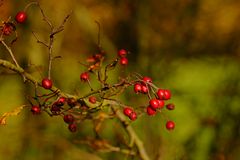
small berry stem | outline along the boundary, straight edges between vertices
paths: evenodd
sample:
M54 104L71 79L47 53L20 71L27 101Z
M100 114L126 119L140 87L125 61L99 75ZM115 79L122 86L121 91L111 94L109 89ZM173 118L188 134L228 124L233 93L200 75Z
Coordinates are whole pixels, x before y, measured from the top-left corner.
M31 2L27 4L24 9L24 12L26 12L28 8L32 5L38 5L38 2Z

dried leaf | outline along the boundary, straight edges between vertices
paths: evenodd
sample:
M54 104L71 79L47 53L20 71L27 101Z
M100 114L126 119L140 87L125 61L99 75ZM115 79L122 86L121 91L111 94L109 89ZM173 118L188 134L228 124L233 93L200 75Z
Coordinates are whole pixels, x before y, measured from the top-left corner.
M27 106L25 105L21 105L23 106L18 107L13 110L9 112L4 113L0 118L0 125L6 125L6 119L10 116L15 116L19 114L22 110L23 109Z

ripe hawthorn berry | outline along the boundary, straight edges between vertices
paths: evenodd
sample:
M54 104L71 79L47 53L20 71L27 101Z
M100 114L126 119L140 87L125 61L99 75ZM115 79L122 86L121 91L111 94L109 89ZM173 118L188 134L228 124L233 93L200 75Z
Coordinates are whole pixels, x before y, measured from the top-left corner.
M129 118L130 120L135 121L137 118L137 113L133 111L130 115Z
M24 23L26 21L27 17L27 16L26 12L22 11L20 11L16 14L15 18L16 22L20 23Z
M174 110L175 109L175 105L172 103L168 104L167 103L166 108L169 110Z
M155 98L154 98L150 100L149 102L150 108L151 106L154 110L155 109L159 108L159 104L160 105L158 100Z
M152 83L152 79L149 77L146 76L142 78L143 81L147 83Z
M118 55L121 57L125 57L127 55L127 51L125 49L121 49L118 51Z
M80 76L81 81L84 81L85 82L89 80L89 73L87 72L83 72Z
M65 97L61 97L54 103L58 106L63 106L66 100L66 98Z
M69 114L66 114L66 116L65 114L63 118L64 122L65 122L69 124L72 124L74 122L74 118L73 115Z
M170 90L164 90L164 98L165 100L169 100L171 98L171 94Z
M124 115L128 116L128 117L134 112L133 109L132 109L129 107L125 107L123 111Z
M157 99L159 104L159 108L163 108L165 103L164 100Z
M142 90L140 91L144 94L148 93L148 87L146 85L142 85Z
M173 130L175 127L175 123L172 121L167 121L166 126L167 129L169 130Z
M41 110L39 106L32 106L31 108L31 112L34 114L40 114L41 112Z
M96 97L94 96L90 96L89 98L89 102L93 104L97 103L96 102Z
M156 110L154 109L150 106L148 106L147 109L147 114L150 116L152 116L156 114Z
M68 129L72 132L76 132L77 130L77 125L74 123L72 123L68 125Z
M124 66L126 66L128 63L128 59L126 57L122 57L120 60L120 64Z
M42 81L42 87L46 89L51 89L52 85L52 81L50 79L46 78L45 77Z
M136 93L140 93L142 90L142 85L140 83L136 83L134 86L134 92Z

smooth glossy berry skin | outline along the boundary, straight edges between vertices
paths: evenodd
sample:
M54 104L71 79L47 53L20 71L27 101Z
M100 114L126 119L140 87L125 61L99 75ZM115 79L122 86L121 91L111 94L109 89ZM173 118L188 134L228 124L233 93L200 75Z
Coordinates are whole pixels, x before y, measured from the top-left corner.
M167 121L166 126L167 130L173 130L175 127L175 123L172 121Z
M81 81L84 81L85 82L89 80L89 73L87 72L83 72L80 76Z
M93 104L97 103L96 102L96 97L94 96L90 96L89 98L89 102Z
M66 114L66 116L65 114L63 118L64 122L65 122L69 124L72 124L74 121L74 117L70 114Z
M74 123L68 125L68 129L72 132L76 132L77 130L77 125Z
M59 106L63 106L66 101L66 98L65 97L61 97L57 100L56 105Z
M134 86L134 92L136 93L140 93L142 90L142 85L140 83L136 83Z
M22 11L20 11L16 14L15 19L17 23L24 23L26 21L27 17L27 16L26 12Z
M128 116L128 117L133 113L133 109L129 107L125 107L123 111L124 115Z
M150 100L149 103L150 107L155 110L160 107L158 106L160 105L158 99L154 98Z
M120 64L124 66L128 65L128 59L124 57L123 56L120 60Z
M150 106L148 106L147 109L147 114L150 116L152 116L156 114L156 110L154 109Z
M31 112L34 114L40 114L41 112L41 110L39 106L32 106L31 108Z
M142 85L142 90L140 91L144 94L148 93L148 87L146 85Z
M47 78L44 78L42 81L42 87L46 89L51 89L52 85L53 84L51 80Z
M157 99L159 104L159 107L160 109L164 107L165 103L164 100L161 100Z
M142 78L143 81L147 83L152 83L152 79L149 77L146 76Z
M121 57L125 57L127 55L127 51L125 49L121 49L118 51L118 55Z
M164 96L165 92L164 94L164 89L158 89L157 93L158 97L160 100L164 100Z
M171 94L170 90L164 90L164 98L165 100L169 100L171 98Z
M136 112L132 112L132 113L129 117L130 120L135 121L137 118L137 113Z
M167 104L166 107L168 110L174 110L175 109L175 105L171 103L169 104Z

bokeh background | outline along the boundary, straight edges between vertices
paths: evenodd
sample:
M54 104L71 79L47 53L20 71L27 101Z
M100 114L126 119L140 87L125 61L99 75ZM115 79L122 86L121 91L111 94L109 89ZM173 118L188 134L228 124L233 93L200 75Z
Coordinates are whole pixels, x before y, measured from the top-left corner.
M167 111L154 117L143 116L132 124L143 141L149 155L154 160L238 160L240 156L240 51L240 1L236 0L153 0L108 0L104 1L90 0L64 0L60 1L52 0L41 0L42 7L49 18L56 25L60 24L64 17L72 10L73 12L70 19L66 24L64 31L55 37L54 54L64 57L54 62L53 71L53 77L55 85L67 92L83 94L88 90L79 80L79 74L85 69L77 62L82 61L88 56L94 53L96 46L98 29L95 20L101 24L101 43L106 52L109 59L116 57L118 48L127 48L131 53L129 57L129 65L126 70L130 72L137 72L151 77L158 86L171 89L173 94L172 102L176 105L176 109L172 111ZM48 160L52 159L65 160L102 160L106 159L113 160L121 160L125 157L117 153L98 153L74 142L84 135L91 135L91 123L82 124L77 134L70 133L60 117L51 118L46 115L34 116L27 109L18 116L9 118L7 126L0 126L0 159L9 160ZM33 6L28 11L28 21L23 25L17 25L19 39L12 47L17 58L21 65L37 77L46 76L47 60L47 53L45 48L36 43L31 31L35 31L40 39L47 40L48 27L43 21L38 8ZM0 68L0 114L27 103L25 97L31 93L31 85L24 85L19 75L9 74L6 69ZM5 20L10 16L14 17L18 10L22 10L29 1L2 0L0 8L0 19ZM124 102L133 105L147 105L147 99L132 94L128 94L121 97ZM117 125L114 121L105 124L105 137L114 140ZM177 123L174 132L168 132L165 128L166 119L172 119ZM0 54L1 59L10 59L9 55L1 45ZM119 75L115 71L111 79L116 79ZM43 75L38 75L40 70ZM35 65L28 66L30 63Z

